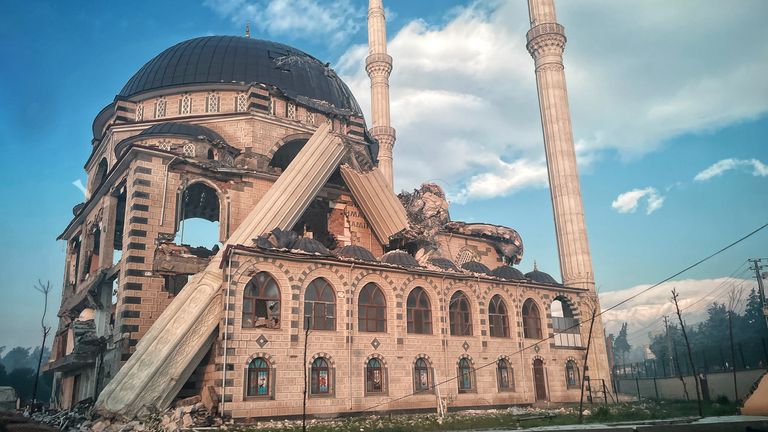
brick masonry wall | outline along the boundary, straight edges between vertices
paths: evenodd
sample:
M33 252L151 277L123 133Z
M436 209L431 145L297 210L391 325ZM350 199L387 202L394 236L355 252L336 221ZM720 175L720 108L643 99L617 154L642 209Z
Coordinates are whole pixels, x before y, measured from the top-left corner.
M481 406L534 403L532 368L534 357L544 360L549 400L577 402L580 391L565 388L565 362L570 359L582 367L584 350L577 348L559 348L550 343L542 343L539 350L529 349L522 353L515 353L524 345L529 346L536 341L522 339L521 305L528 297L536 301L543 315L545 335L552 335L550 303L558 295L569 296L578 312L583 300L579 292L560 292L555 288L462 278L444 278L434 275L368 266L351 268L350 264L328 260L320 263L312 259L268 257L256 255L237 255L233 261L232 276L226 331L223 322L213 358L217 367L207 370L204 380L220 392L226 344L226 371L225 410L236 418L280 415L299 415L302 409L304 332L302 326L304 288L315 278L324 277L336 290L336 331L310 331L307 368L317 356L325 356L335 370L335 389L333 397L309 397L308 412L312 414L327 414L360 411L381 403L377 410L435 408L434 394L422 394L389 404L387 400L413 393L413 365L417 357L425 357L434 369L437 382L456 377L458 359L463 356L470 358L474 367L491 366L476 370L476 392L458 394L456 380L440 385L440 394L456 396L452 406ZM281 288L281 325L279 329L242 328L242 302L243 288L253 275L266 270ZM387 333L358 332L356 297L360 288L371 281L384 291L387 303ZM423 287L431 299L434 332L430 335L407 334L405 302L408 294L415 286ZM273 400L245 397L246 367L255 356L267 358L276 375ZM449 331L447 301L457 289L467 293L472 309L473 336L451 336ZM511 338L493 338L488 336L487 303L496 294L501 295L509 307ZM386 396L366 396L364 390L364 365L371 356L380 357L386 367L388 380ZM515 391L498 391L495 362L500 357L507 358L513 369Z

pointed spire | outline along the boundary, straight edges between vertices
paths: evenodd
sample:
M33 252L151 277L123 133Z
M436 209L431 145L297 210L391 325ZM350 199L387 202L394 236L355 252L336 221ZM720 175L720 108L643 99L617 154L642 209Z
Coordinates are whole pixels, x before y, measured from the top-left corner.
M534 271L538 271L537 264L536 260L534 260L533 272Z
M250 23L248 22L246 22L245 31L245 36L246 38L250 38Z
M390 111L389 78L392 68L392 57L387 54L386 19L382 0L369 0L368 25L369 47L369 54L366 60L366 71L371 81L371 124L370 133L379 144L379 168L390 185L394 189L393 181L392 150L395 143L395 132L390 123Z

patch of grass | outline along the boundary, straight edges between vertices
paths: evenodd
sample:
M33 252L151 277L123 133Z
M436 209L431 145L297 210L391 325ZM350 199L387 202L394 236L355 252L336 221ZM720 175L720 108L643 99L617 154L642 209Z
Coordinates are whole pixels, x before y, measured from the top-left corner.
M312 432L420 432L521 427L526 428L543 426L577 424L578 418L575 406L570 406L563 409L534 411L524 414L517 413L507 410L493 410L485 412L458 412L450 414L440 423L434 414L380 416L369 416L309 422L307 429ZM641 402L587 406L588 414L583 417L586 423L607 423L698 416L696 401L643 401ZM292 421L288 422L263 422L257 425L238 428L229 428L229 431L248 432L297 432L301 430L301 422ZM732 415L737 413L735 403L710 403L703 403L704 416ZM541 418L548 414L554 414L552 418Z

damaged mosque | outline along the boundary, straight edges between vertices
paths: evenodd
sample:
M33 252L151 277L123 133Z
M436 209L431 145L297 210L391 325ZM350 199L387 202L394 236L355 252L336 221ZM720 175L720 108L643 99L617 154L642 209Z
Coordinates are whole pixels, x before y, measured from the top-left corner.
M444 192L436 184L425 184L411 192L394 193L392 150L397 136L390 123L389 78L394 60L387 54L383 1L370 0L368 16L369 54L364 65L371 81L371 119L366 119L350 90L327 64L291 46L248 37L208 36L184 41L161 52L138 70L93 122L92 151L84 167L88 174L87 200L73 208L74 217L58 238L67 244L62 301L52 354L45 368L54 374L53 402L60 409L94 397L98 411L131 419L148 409L168 407L176 399L198 395L222 415L236 419L301 415L305 403L309 415L334 415L367 411L433 410L442 403L461 408L578 401L584 375L595 399L611 385L601 320L588 320L598 304L584 221L563 68L564 29L556 20L553 0L528 0L531 26L526 43L535 63L562 282L528 264L522 272L523 240L512 227L451 221ZM191 219L211 221L219 228L213 249L183 244L184 224ZM591 350L585 365L586 348L591 338Z

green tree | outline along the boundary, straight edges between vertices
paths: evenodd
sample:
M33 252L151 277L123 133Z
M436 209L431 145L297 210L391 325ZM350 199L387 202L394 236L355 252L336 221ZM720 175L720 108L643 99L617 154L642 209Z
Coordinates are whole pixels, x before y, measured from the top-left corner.
M628 327L628 323L624 322L621 328L619 333L614 342L614 352L620 356L622 366L625 362L625 356L632 348L627 339Z

